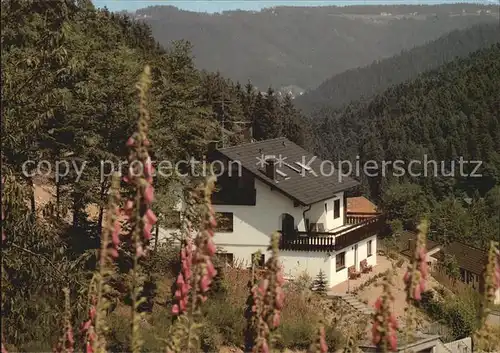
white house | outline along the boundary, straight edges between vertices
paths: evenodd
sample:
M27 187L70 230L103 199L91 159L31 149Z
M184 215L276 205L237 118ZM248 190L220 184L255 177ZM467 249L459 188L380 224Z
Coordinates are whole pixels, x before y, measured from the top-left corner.
M287 276L294 277L305 272L314 278L322 269L331 287L348 279L348 269L359 271L364 264L375 266L377 262L377 235L385 222L381 216L353 217L347 213L345 192L359 183L348 177L339 178L338 171L332 171L330 165L320 160L297 145L284 138L270 139L216 150L209 154L209 159L219 171L216 191L211 199L220 221L214 238L217 246L229 262L242 262L250 265L253 254L259 251L263 254L261 261L263 265L269 255L267 250L272 232L280 231L280 258Z

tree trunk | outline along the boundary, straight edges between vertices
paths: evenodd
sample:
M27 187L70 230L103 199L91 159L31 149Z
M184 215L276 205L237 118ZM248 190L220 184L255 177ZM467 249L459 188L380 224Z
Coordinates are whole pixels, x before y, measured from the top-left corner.
M157 250L159 234L159 225L157 222L155 232L155 238L154 251L156 251Z
M57 179L56 181L56 216L57 220L60 220L60 183Z
M32 176L31 178L30 176L28 179L28 184L30 188L30 197L31 209L33 220L36 219L36 204L35 193L35 189Z
M78 197L80 196L76 195L73 198L73 219L72 223L74 228L76 228L78 225L78 221L80 210L80 201Z
M104 214L105 197L106 193L106 182L102 182L104 183L101 183L100 198L100 204L98 220L98 234L101 234L102 230L102 226Z

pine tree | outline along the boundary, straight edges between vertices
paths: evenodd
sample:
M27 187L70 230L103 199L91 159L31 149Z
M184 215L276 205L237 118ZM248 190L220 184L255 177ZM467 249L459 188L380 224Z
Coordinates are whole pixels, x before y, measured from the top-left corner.
M323 296L326 295L328 288L328 282L325 274L321 268L320 271L313 282L313 290L318 294Z

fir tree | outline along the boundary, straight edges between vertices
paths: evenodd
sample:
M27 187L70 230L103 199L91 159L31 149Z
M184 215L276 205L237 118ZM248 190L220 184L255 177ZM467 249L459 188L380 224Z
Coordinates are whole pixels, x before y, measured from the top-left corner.
M326 295L328 288L328 282L325 274L321 268L320 271L313 282L313 288L315 292L322 296Z

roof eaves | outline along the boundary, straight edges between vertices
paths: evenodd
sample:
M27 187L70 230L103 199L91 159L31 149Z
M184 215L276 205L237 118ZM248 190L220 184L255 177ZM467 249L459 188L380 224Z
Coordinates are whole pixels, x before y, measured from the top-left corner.
M271 186L272 189L276 189L284 195L289 198L293 201L301 205L302 206L306 206L309 204L308 203L298 199L294 197L285 191L281 188L275 183L274 183L270 180L242 166L244 169L253 174L256 178L270 186Z
M258 174L246 167L242 164L240 164L243 169L249 173L250 173L259 180L266 184L272 188L277 190L290 199L295 202L302 206L307 206L308 204L302 200L300 200L294 197L282 189L277 185L270 180L261 175ZM222 155L226 158L232 161L234 161L234 159L229 156L225 154L221 150L217 150L214 152L217 152Z
M307 206L324 201L328 200L334 197L337 193L341 192L346 191L359 185L360 183L352 178L353 183L352 181L349 185L341 184L339 185L343 187L338 188L334 188L330 194L327 194L330 196L325 197L321 197L321 198L312 202L309 202Z

